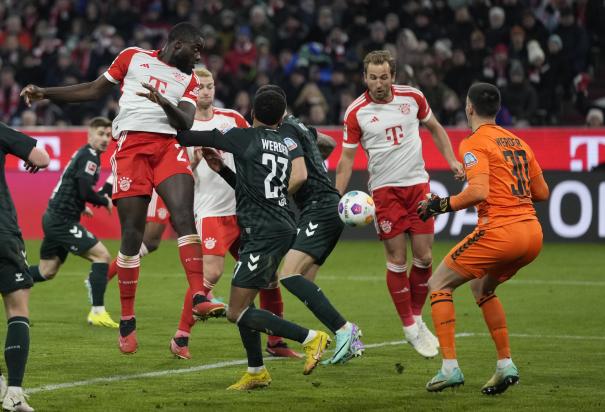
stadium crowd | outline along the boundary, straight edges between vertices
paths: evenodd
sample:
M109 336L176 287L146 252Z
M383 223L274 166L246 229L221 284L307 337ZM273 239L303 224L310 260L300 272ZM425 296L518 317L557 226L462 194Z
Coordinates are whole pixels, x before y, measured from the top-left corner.
M416 85L422 90L441 122L446 125L464 125L464 94L474 80L490 82L499 86L504 100L499 122L504 125L553 125L581 120L589 113L591 125L603 124L603 111L589 103L589 89L605 45L605 2L594 0L440 0L435 1L351 0L252 1L248 0L5 0L0 3L0 120L15 126L52 125L80 125L98 114L113 118L118 108L119 89L104 101L65 106L40 101L28 110L19 97L20 88L30 83L46 86L68 85L97 78L123 48L134 46L149 49L160 48L171 25L181 21L189 21L202 27L206 42L202 62L215 76L217 105L234 108L249 119L252 96L259 87L270 82L281 85L287 93L289 107L295 115L314 125L342 124L345 109L363 91L361 58L370 50L388 48L398 59L397 83Z

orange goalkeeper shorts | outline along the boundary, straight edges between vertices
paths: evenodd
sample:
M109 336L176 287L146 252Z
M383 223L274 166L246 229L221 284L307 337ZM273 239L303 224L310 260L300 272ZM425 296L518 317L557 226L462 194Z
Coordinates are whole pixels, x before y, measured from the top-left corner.
M476 229L452 249L444 260L448 267L461 275L470 279L481 278L487 274L503 282L511 278L518 270L527 265L535 259L541 251L543 238L542 229L538 220L525 220L494 228L486 229Z

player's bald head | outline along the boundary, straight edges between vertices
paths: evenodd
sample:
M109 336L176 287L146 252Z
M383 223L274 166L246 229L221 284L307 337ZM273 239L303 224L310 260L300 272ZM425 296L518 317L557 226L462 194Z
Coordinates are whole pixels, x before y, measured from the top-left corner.
M469 89L467 96L474 109L478 116L490 118L494 117L499 113L501 102L500 90L494 85L489 83L474 83Z

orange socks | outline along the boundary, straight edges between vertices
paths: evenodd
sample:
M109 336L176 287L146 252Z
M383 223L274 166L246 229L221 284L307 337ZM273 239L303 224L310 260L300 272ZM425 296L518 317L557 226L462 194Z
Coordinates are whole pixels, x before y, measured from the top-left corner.
M455 312L452 295L450 291L442 290L438 290L430 294L432 316L433 322L442 353L444 359L456 359L455 340Z
M478 306L481 308L486 323L496 347L499 359L511 358L511 354L506 318L503 307L497 296L493 294L481 297L477 302Z

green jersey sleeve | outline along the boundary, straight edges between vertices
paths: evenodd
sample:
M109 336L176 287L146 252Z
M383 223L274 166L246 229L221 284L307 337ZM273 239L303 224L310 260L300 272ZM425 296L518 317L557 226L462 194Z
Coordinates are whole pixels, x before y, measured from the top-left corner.
M0 123L0 147L2 151L15 155L26 162L31 152L36 145L37 141L30 137L9 127L2 123Z
M228 152L232 153L237 156L243 156L252 141L254 134L244 132L249 129L232 128L223 134L217 128L210 131L200 131L190 130L177 132L177 141L183 146L200 146L211 147Z

